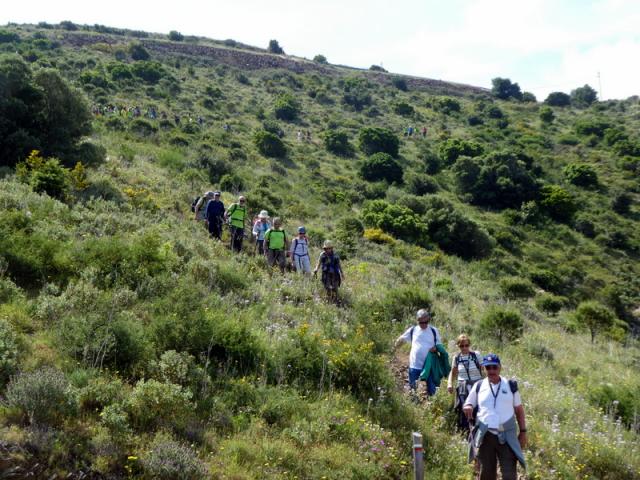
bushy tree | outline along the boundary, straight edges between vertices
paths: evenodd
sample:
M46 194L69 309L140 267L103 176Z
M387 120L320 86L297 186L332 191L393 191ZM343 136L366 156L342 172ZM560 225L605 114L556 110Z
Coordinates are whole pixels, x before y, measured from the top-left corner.
M539 116L542 122L546 124L550 124L554 122L555 116L553 109L547 106L543 106L540 110L539 112Z
M328 63L327 59L324 55L318 54L313 59L314 62L321 64L326 64Z
M539 206L552 218L562 222L566 222L570 221L577 210L577 206L571 194L561 187L557 185L545 185L540 190L540 195Z
M524 102L528 102L533 103L537 102L537 98L536 97L533 93L526 91L522 93L522 101Z
M359 131L359 147L365 154L370 155L379 152L387 153L393 157L397 157L399 148L399 138L390 130L385 128L373 127L365 127Z
M330 152L336 155L348 157L353 155L354 149L352 145L350 144L348 136L346 132L338 130L327 130L321 134L326 149Z
M153 61L141 61L133 63L130 68L133 75L150 84L156 84L165 75L165 71L163 67L159 62Z
M469 141L455 138L450 138L440 145L439 150L439 155L445 165L450 165L456 162L457 159L462 156L473 157L477 157L483 153L483 149L481 145L473 141Z
M571 103L571 99L569 95L565 93L561 92L551 92L544 101L547 105L560 107L569 106Z
M262 130L254 132L253 141L260 153L268 157L282 158L286 156L287 151L285 146L281 139L276 134Z
M531 173L525 160L516 153L508 151L494 152L478 158L461 157L453 167L453 173L459 188L461 192L469 196L472 203L496 208L519 207L522 203L535 198L538 191L538 185Z
M438 184L434 181L432 177L423 173L409 172L404 174L404 182L409 192L415 195L421 196L426 194L435 193L438 189Z
M169 32L168 36L169 40L175 41L179 42L184 40L184 35L179 32L175 30L173 30Z
M114 63L107 66L107 70L110 75L112 80L116 81L121 80L131 79L133 76L129 68L126 64L120 63Z
M587 84L583 86L572 90L570 96L571 102L574 106L579 107L587 107L597 101L597 92L592 87Z
M518 312L498 307L493 307L484 315L480 322L480 329L486 337L495 337L501 343L505 341L511 341L519 338L522 334L524 326L522 318Z
M282 47L280 46L278 41L274 39L273 39L269 41L269 42L267 50L269 53L278 54L283 54L285 53Z
M60 163L57 159L53 158L44 159L38 151L34 150L26 160L17 165L17 174L20 179L26 183L30 184L34 190L39 193L46 193L51 197L63 199L69 187L69 172Z
M602 138L607 130L611 127L610 123L602 119L596 118L582 118L575 122L575 128L577 133L581 135L587 136L594 135L600 138Z
M365 203L362 212L362 217L364 226L378 228L399 238L410 242L420 244L425 243L426 235L424 223L420 217L408 208L397 204L391 204L383 200L373 200Z
M391 81L392 85L398 89L402 91L408 91L408 87L405 79L401 77L393 77Z
M136 42L130 44L128 48L129 53L132 59L138 61L144 61L150 59L150 55L147 49L140 43Z
M20 41L20 38L18 34L14 32L12 32L5 30L0 30L0 44L5 43L10 43L14 42L16 43Z
M394 105L394 112L399 115L406 116L410 116L414 114L414 107L409 104L405 102L400 102Z
M300 112L300 106L298 101L291 95L286 93L278 96L276 99L274 106L274 113L276 118L287 121L291 121L295 120Z
M566 180L575 185L587 188L593 188L599 185L597 173L595 169L591 165L583 163L571 163L562 170Z
M633 197L629 193L625 192L616 193L612 202L612 209L617 213L621 215L626 215L630 212L630 208L633 202Z
M374 182L377 181L384 180L390 183L402 182L403 170L399 163L389 154L383 152L379 152L372 155L367 159L364 160L360 168L360 175L366 180Z
M443 114L448 115L455 113L460 112L462 108L460 101L454 98L448 97L437 97L432 99L429 103L434 110Z
M353 107L356 111L360 111L366 106L371 105L372 101L371 95L369 91L370 85L364 78L352 77L343 81L343 91L342 102Z
M595 340L596 334L612 327L615 321L615 315L603 305L598 302L592 301L579 303L575 313L576 320L590 331L592 344Z
M492 79L492 94L500 99L506 100L512 98L518 100L522 100L523 95L522 94L520 87L517 83L512 83L510 79L497 77L497 78Z

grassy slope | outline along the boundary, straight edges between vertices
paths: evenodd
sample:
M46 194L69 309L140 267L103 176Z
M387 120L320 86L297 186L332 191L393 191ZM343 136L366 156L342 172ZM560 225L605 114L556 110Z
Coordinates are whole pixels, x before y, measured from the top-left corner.
M256 186L263 185L282 203L277 209L291 232L301 222L310 227L317 247L323 236L332 237L338 218L359 213L365 183L357 179L357 160L336 157L323 150L319 134L329 126L345 128L354 143L361 126L382 125L400 133L408 124L429 126L428 139L402 139L400 161L406 169L421 170L420 147L436 148L447 137L475 139L494 150L520 141L542 166L547 180L563 184L562 167L576 159L595 165L604 188L594 192L567 186L601 232L623 231L638 245L637 206L624 218L608 208L615 190L637 190L637 180L620 169L610 147L589 147L581 137L577 145L563 145L557 140L574 132L576 118L599 114L637 134L640 108L637 102L609 103L602 112L555 109L557 120L551 128L540 125L535 104L497 103L511 121L507 130L496 129L494 121L470 128L465 119L479 97L462 96L463 114L443 115L426 106L436 92L427 89L402 92L390 86L372 83L373 104L382 115L372 118L342 106L338 79L353 72L329 67L326 73L295 74L272 69L242 71L249 83L238 82L238 70L212 65L200 58L151 52L179 82L180 94L164 96L162 89L133 82L88 92L95 101L156 106L171 113L203 115L206 127L192 135L175 128L146 137L110 129L103 119L96 119L94 141L107 147L108 161L88 173L92 185L80 198L99 193L113 200L73 201L69 207L42 198L10 178L2 182L2 200L8 209L31 210L33 230L80 253L94 236L131 240L146 232L157 237L167 269L140 282L106 284L83 263L56 288L37 289L0 307L24 341L22 367L28 370L51 363L63 369L82 393L95 378L119 378L117 363L96 372L61 330L93 310L106 314L108 303L136 291L132 300L122 301L119 320L140 333L136 346L139 356L121 373L127 398L139 377L163 379L154 363L167 346L191 351L196 363L207 367L210 380L205 389L189 387L196 395L197 426L165 424L150 429L137 424L130 407L130 430L121 433L96 412L85 407L57 427L80 445L74 454L64 454L62 434L46 456L61 469L87 468L123 473L143 470L128 454L144 459L157 429L170 432L182 441L192 443L199 456L219 478L376 478L408 476L407 432L418 428L428 436L429 478L453 478L465 475L461 442L451 431L446 392L440 392L428 412L389 390L386 371L373 374L390 360L390 342L412 318L405 291L429 293L448 347L460 331L470 332L481 351L498 350L504 357L506 374L520 377L529 418L531 478L639 478L637 436L591 405L588 400L600 383L613 382L637 391L640 385L631 360L639 356L637 345L602 339L593 347L586 332L566 332L574 302L597 296L602 287L617 281L637 291L637 253L604 247L601 239L588 239L565 225L550 222L535 226L511 225L503 213L471 207L458 198L448 169L434 176L442 195L496 236L507 236L516 248L496 247L490 258L471 262L397 242L392 246L361 241L346 262L345 308L337 308L319 301L317 285L292 277L268 277L261 259L233 256L205 239L202 229L190 222L187 210L192 196L211 187L197 161L200 154L227 159L243 182L250 201L258 196ZM552 268L571 281L568 308L552 317L537 309L533 299L515 301L504 298L496 280L503 276L526 276L534 268ZM262 110L269 118L276 93L291 92L303 106L298 123L281 123L291 153L285 161L264 158L250 142ZM224 332L247 327L261 347L257 360L227 348L209 364L192 343L197 317L204 318L222 344L229 346ZM503 347L480 337L477 321L496 302L519 310L527 321L523 339ZM112 48L66 47L40 53L41 64L52 62L75 82L82 71L115 61ZM34 435L8 410L1 435L14 444L24 444ZM219 86L224 95L211 110L202 107L206 86ZM317 378L306 362L315 353L334 378ZM183 340L164 339L159 318L177 322L169 331L187 331ZM402 99L416 108L416 119L394 115L392 106ZM332 103L322 105L307 95L313 89L325 92ZM298 128L312 132L312 144L296 142ZM167 141L177 135L187 138L188 147L171 146ZM395 200L406 193L391 186L387 198ZM352 362L366 367L351 378ZM232 125L231 135L221 131L225 121ZM224 203L232 201L234 192L224 192ZM26 38L34 29L27 26L20 33ZM365 463L352 454L356 450L369 461ZM550 139L551 147L540 146L540 139ZM384 315L399 312L396 323ZM125 45L131 38L112 37ZM348 384L369 386L348 390Z

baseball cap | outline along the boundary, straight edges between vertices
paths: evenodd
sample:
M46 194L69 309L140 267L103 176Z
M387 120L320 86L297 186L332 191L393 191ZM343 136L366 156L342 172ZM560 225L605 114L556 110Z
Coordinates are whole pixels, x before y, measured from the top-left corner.
M482 366L495 365L501 365L500 358L495 354L491 353L484 356L481 363Z

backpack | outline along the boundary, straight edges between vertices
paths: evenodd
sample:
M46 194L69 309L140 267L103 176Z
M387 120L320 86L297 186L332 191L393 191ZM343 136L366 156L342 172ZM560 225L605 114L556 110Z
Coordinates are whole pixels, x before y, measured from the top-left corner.
M432 332L434 340L434 345L436 345L437 344L436 333L435 329L431 326L429 326ZM411 330L410 337L410 343L412 342L414 331L417 326L414 325Z
M475 364L479 372L481 372L481 366L479 361L475 352L470 350L469 354L470 354L471 358ZM460 358L460 354L457 354L455 357L456 368L461 363Z
M195 197L191 204L191 212L195 213L197 204L200 200L200 199L204 197L197 196L199 197Z
M518 384L516 380L512 379L510 379L509 381L508 379L509 386L512 394L515 394L518 390ZM477 381L476 384L475 391L476 389L476 395L478 394L481 386L482 381Z

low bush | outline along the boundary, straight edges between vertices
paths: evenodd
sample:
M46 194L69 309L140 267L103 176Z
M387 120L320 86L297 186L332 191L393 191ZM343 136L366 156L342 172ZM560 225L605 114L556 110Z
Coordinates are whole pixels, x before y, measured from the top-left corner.
M481 145L475 142L454 138L447 140L439 146L439 156L445 165L451 165L455 163L459 157L463 156L470 157L476 157L482 154L484 150Z
M101 411L106 407L113 404L121 403L125 398L126 391L122 380L118 378L110 378L100 376L90 379L86 385L79 389L78 394L79 405L82 410L89 412Z
M500 288L502 292L507 298L514 299L531 297L535 295L535 290L532 284L527 280L516 277L512 277L510 278L504 278L500 280Z
M349 157L354 154L354 149L349 140L347 133L343 131L333 130L327 130L321 134L325 148L330 152L340 156Z
M617 213L621 215L626 215L630 213L632 202L633 204L633 198L630 193L624 192L617 192L614 197L611 204L613 210Z
M163 434L159 434L154 439L150 445L150 449L140 460L144 470L145 478L151 479L168 480L173 480L177 479L186 480L199 480L208 478L207 470L204 464L198 457L197 453L191 448L178 442Z
M512 341L518 339L522 334L524 326L522 318L518 312L498 307L492 307L484 315L480 322L480 329L484 336L488 338L496 338L501 344L505 341Z
M411 116L415 113L413 106L405 102L400 102L394 105L394 112L399 115L404 116Z
M157 84L166 74L164 67L159 62L153 61L139 61L132 64L130 68L132 74L149 84Z
M590 165L582 163L571 163L562 170L566 180L575 185L587 188L593 188L599 185L597 173L594 168Z
M133 42L128 46L128 50L129 54L133 60L138 61L145 61L150 59L150 55L148 51L141 43L137 42Z
M390 155L385 153L380 152L372 155L363 161L360 168L360 174L363 179L372 182L380 181L384 180L390 183L402 182L403 170L400 164Z
M557 314L564 306L566 302L566 298L550 294L546 294L546 293L536 298L535 304L538 309L546 313L551 314Z
M558 294L564 293L565 283L560 275L554 271L547 269L538 269L530 272L529 278L537 285L541 288L547 291Z
M296 119L301 112L301 108L298 101L290 94L281 94L276 99L274 105L274 113L276 118L287 121L292 121Z
M27 417L30 424L36 426L57 426L69 415L74 412L75 404L69 389L69 384L63 373L58 370L48 367L30 372L25 372L13 377L8 385L5 398L8 406L17 409Z
M409 192L416 195L420 196L437 192L439 188L438 185L432 177L426 174L411 172L406 172L404 176L404 182Z
M580 119L576 122L575 127L576 132L580 135L587 136L595 135L596 137L601 138L604 136L606 130L612 126L608 122L597 118L588 118L586 119Z
M366 79L357 77L352 77L344 80L343 83L343 89L342 102L347 105L350 105L355 111L361 111L366 107L372 104L372 98L369 91L370 85Z
M555 220L563 222L569 222L577 210L577 206L571 194L561 187L557 185L545 185L540 190L540 199L538 203L542 210Z
M43 158L38 150L33 150L27 159L16 166L16 173L18 178L32 186L33 190L39 193L46 193L50 196L55 198L64 199L69 189L69 171L62 166L57 158Z
M9 379L18 370L19 344L18 336L9 322L4 318L0 317L0 390L2 390Z
M393 236L386 234L382 229L378 228L369 228L364 230L364 234L363 235L365 239L374 243L383 244L393 245L396 241Z
M359 148L367 155L372 155L379 152L385 153L393 157L397 157L399 148L399 139L392 131L384 128L372 127L366 127L359 131Z
M362 218L365 226L378 228L399 238L413 243L422 244L426 238L426 232L423 220L408 208L393 204L389 204L383 200L373 200L365 203L362 212Z
M571 103L571 99L569 95L563 92L551 92L544 101L547 105L560 107L569 106Z
M606 383L595 386L590 389L588 394L589 402L616 418L620 418L627 427L630 428L637 425L637 406L640 402L640 397L639 388L635 388L623 383L611 384L613 383Z
M163 383L153 379L138 381L126 402L126 410L131 420L131 424L137 429L145 431L150 431L160 428L167 428L177 430L185 426L193 411L193 406L191 402L191 392L184 390L181 386L169 383Z
M153 124L146 120L141 118L135 118L129 125L129 130L134 133L142 137L146 137L152 135L157 132L158 128Z
M448 115L460 112L462 108L460 101L456 99L449 97L438 97L431 100L430 104L433 109L443 114Z
M253 141L255 146L261 154L268 157L281 158L286 156L287 150L285 145L278 136L270 132L263 130L254 132Z

